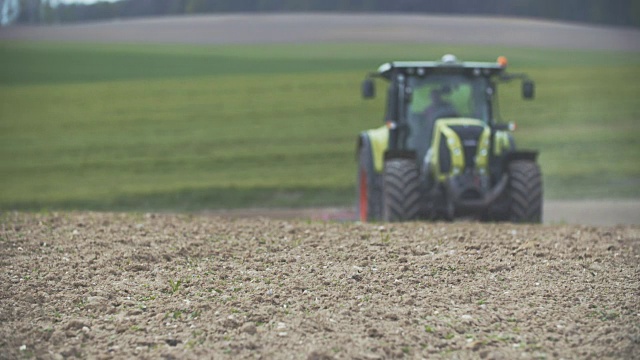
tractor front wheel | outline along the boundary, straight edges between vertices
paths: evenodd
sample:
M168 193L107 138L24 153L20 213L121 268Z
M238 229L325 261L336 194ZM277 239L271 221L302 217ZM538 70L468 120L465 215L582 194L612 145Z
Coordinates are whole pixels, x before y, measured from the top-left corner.
M421 208L421 194L419 176L419 171L414 160L408 159L392 159L385 162L383 181L384 206L383 215L384 220L393 222L404 221L409 221L417 219Z
M511 162L508 167L509 175L509 218L512 222L523 223L540 223L542 219L543 192L541 171L538 165L532 161L521 160Z

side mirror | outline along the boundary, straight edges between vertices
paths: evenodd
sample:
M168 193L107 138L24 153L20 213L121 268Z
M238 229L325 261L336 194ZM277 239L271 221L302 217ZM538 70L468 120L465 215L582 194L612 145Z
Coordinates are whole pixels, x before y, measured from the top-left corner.
M375 85L373 80L369 78L366 78L362 83L362 87L361 89L362 93L362 97L365 99L371 99L375 97Z
M535 94L535 86L533 81L529 80L524 80L522 84L522 95L524 99L533 99Z

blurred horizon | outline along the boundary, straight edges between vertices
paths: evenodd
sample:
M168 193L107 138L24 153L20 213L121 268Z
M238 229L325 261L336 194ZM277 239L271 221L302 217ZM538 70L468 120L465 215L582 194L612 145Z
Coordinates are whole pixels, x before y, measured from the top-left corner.
M90 0L0 0L0 24L7 26L15 24L26 25L56 24L142 17L153 17L200 14L231 13L281 13L304 12L357 13L402 13L438 15L480 15L530 18L578 23L630 27L640 28L640 1L630 0L562 0L494 0L481 2L470 0L433 1L427 2L419 0L307 0L301 1L285 0Z

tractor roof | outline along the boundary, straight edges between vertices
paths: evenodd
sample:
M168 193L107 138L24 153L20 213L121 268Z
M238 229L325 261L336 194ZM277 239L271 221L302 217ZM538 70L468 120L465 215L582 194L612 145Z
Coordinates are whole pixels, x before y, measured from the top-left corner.
M498 58L498 62L462 62L452 55L444 55L441 61L396 61L382 64L374 75L390 80L393 74L399 72L406 75L423 76L435 73L458 74L465 74L489 77L500 74L506 69L506 59L503 57Z

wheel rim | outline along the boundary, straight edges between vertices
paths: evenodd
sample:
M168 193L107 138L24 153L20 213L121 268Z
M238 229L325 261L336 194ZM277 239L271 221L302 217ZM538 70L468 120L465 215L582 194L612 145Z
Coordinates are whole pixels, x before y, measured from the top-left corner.
M367 215L368 206L367 189L367 185L366 170L361 168L359 176L359 217L362 222L366 222L368 214Z

